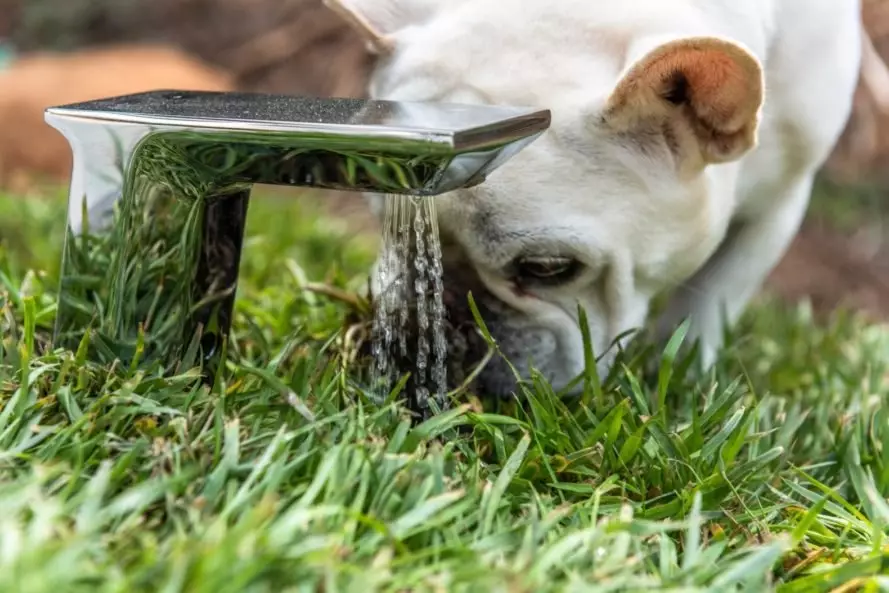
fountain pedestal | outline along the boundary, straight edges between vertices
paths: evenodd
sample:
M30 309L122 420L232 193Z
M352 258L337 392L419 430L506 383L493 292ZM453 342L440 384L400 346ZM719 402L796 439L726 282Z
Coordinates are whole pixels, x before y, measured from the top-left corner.
M485 176L536 139L550 125L549 111L523 108L312 98L256 94L158 91L47 109L45 120L68 139L74 155L54 346L72 349L85 348L90 359L103 364L160 361L171 373L200 365L212 381L230 326L251 187L256 183L393 194L436 195L483 182Z

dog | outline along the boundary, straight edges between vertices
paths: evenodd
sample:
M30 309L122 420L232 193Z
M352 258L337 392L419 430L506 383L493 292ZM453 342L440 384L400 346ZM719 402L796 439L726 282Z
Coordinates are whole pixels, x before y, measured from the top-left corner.
M712 367L722 344L725 329L735 323L781 258L802 223L817 170L825 163L849 118L862 62L863 35L859 0L625 0L618 2L579 0L326 0L360 32L378 55L367 94L377 99L544 107L552 110L551 128L481 185L437 201L442 236L445 286L471 291L503 356L513 364L492 361L479 375L480 388L489 395L509 396L517 389L514 369L525 378L533 367L566 393L585 368L578 304L585 311L600 373L609 371L616 351L646 322L658 295L669 296L654 325L663 340L687 319L704 368ZM383 197L370 195L371 210L381 216Z

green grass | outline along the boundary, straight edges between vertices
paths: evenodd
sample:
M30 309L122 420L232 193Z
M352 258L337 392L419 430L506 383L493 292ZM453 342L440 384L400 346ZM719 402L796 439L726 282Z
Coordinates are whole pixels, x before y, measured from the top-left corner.
M854 233L868 227L875 227L878 233L889 217L889 202L886 198L886 189L885 184L878 183L871 179L862 180L855 183L844 183L833 180L823 174L818 180L813 191L812 202L809 212L811 218L818 221L829 221L833 229L845 234Z
M40 338L53 324L63 209L60 200L26 201L0 197L0 280L4 289L0 326L0 592L89 592L477 591L481 592L616 591L889 591L889 406L889 331L842 313L817 326L804 306L791 308L765 302L752 310L711 375L697 376L676 341L662 355L640 345L627 354L610 378L586 377L582 399L562 402L542 380L529 381L514 405L482 411L476 399L414 427L396 403L376 407L355 383L347 346L349 303L303 289L310 281L349 291L362 290L374 247L300 202L254 204L235 320L236 363L230 362L212 390L201 386L195 371L164 378L141 368L97 368L70 351L39 353Z

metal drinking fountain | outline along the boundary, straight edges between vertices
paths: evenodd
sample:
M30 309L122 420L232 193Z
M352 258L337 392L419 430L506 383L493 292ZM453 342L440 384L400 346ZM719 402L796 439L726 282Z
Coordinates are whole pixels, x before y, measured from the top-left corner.
M74 154L54 347L85 349L90 359L100 363L160 362L169 373L200 365L208 377L215 375L230 327L251 187L255 183L422 196L436 195L475 185L533 141L550 126L550 111L509 107L300 97L239 93L157 91L51 108L46 111L46 121L66 137Z

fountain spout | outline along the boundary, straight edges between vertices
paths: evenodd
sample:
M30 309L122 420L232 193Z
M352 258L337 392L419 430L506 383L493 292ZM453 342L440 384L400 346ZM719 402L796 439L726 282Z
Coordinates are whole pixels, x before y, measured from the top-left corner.
M431 196L482 183L486 176L540 136L550 126L550 111L509 107L316 98L237 93L159 91L49 108L45 120L66 137L74 154L54 346L74 349L86 347L92 360L102 363L157 360L172 372L199 364L213 376L229 331L251 186L257 183L353 191Z

